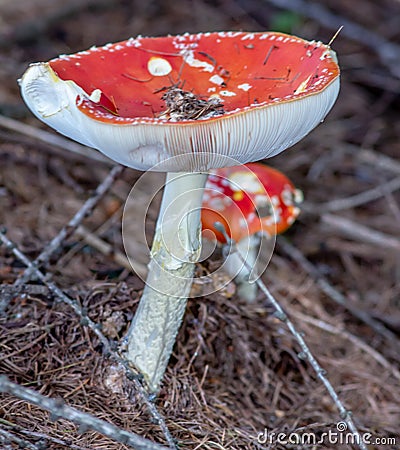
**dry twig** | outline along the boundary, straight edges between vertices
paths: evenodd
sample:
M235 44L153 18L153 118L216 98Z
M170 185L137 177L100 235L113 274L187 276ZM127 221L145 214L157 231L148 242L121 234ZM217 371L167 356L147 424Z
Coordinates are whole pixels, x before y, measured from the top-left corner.
M336 327L331 324L321 320L308 316L297 311L292 311L291 314L296 317L303 321L330 333L336 335L340 336L345 339L349 341L369 355L383 367L389 370L396 379L400 382L400 371L389 362L385 357L363 341L359 338L351 333L342 328Z
M400 240L395 237L360 224L344 217L332 214L324 214L320 217L323 224L335 229L350 238L359 241L364 242L378 246L394 252L400 252Z
M59 135L28 125L16 120L0 115L0 126L15 132L22 134L31 138L62 149L79 155L92 160L110 165L115 165L112 161L99 152L93 149L69 140Z
M111 354L111 349L110 344L106 337L102 334L99 327L88 317L80 304L69 297L54 283L48 280L46 276L22 253L12 241L5 236L4 231L0 231L0 242L16 256L39 280L43 282L56 297L56 298L72 307L73 309L78 315L82 319L82 323L87 326L96 334L103 346L103 350L106 355Z
M63 418L79 425L82 431L89 429L96 431L118 442L129 445L133 448L140 450L159 450L166 449L166 447L152 442L134 433L123 430L105 421L71 407L67 405L62 401L46 397L33 390L18 385L9 381L7 377L3 375L0 378L0 391L6 393L13 395L32 404L36 405L50 412L52 417L56 420ZM38 447L34 446L30 448L36 449Z
M314 265L303 255L303 253L291 244L284 238L280 236L277 241L279 246L285 253L288 256L299 264L305 272L312 276L322 291L332 300L346 309L355 317L369 326L392 343L396 343L400 347L400 343L396 335L393 333L382 324L374 319L365 311L355 308L347 301L346 297L333 287Z
M378 199L390 193L400 189L400 177L396 177L390 181L373 188L352 196L344 198L331 200L325 203L316 204L307 202L302 206L305 210L314 213L320 213L333 212L341 210L354 208Z
M0 434L2 430L9 433L12 431L15 433L29 437L29 439L34 440L38 443L34 448L38 450L43 450L44 446L43 443L47 444L47 443L51 442L58 445L62 446L67 447L71 450L89 450L88 448L73 444L69 441L68 443L63 440L50 435L38 432L31 430L26 430L20 426L6 420L0 418L0 425L3 429L0 428ZM27 444L35 445L27 441L24 439L25 446ZM29 446L24 447L29 449ZM22 444L21 448L24 448Z
M18 288L18 295L48 295L48 290L45 286L39 285L30 284L26 284ZM15 285L8 284L0 285L0 294L7 295L15 295L16 291Z
M189 91L185 91L176 85L174 85L166 89L166 91L161 97L165 102L167 109L158 117L176 121L202 119L214 116L222 115L224 112L223 105L220 99L216 97L212 97L208 99L203 99Z
M321 24L327 28L335 31L342 27L341 34L370 48L378 55L382 62L396 78L400 78L400 71L398 63L400 56L400 46L388 41L380 35L362 26L332 12L323 6L317 3L303 0L264 0L267 2L279 8L284 8L310 18Z
M86 244L92 247L104 255L112 256L113 260L126 269L131 270L133 269L139 275L143 278L145 278L147 274L147 267L139 262L135 261L131 258L130 260L122 253L114 250L111 245L100 238L95 234L82 225L81 225L75 230L75 234L83 239Z
M65 20L78 14L83 10L93 7L106 9L114 6L114 0L70 0L60 5L62 6L52 10L46 7L47 2L43 2L42 14L38 17L21 23L17 26L11 27L5 27L6 33L0 33L0 48L7 48L21 42L30 42L41 37L48 29Z
M85 202L72 218L49 243L25 271L20 278L15 281L14 286L14 295L20 293L23 287L35 272L35 269L48 262L53 253L59 249L65 239L69 237L86 217L91 214L96 206L110 188L117 177L121 174L124 169L122 166L114 166L108 175L89 198ZM13 297L10 290L5 294L0 303L0 311L5 311Z
M367 449L358 430L353 421L351 411L347 410L341 401L336 391L326 376L326 372L320 365L314 356L300 333L298 332L293 323L288 317L276 299L275 299L261 279L256 280L258 286L275 309L277 318L286 324L286 325L300 346L301 350L298 356L309 361L317 376L323 384L337 408L341 419L345 421L349 429L353 434L358 447L362 450L367 450Z
M139 380L138 375L134 373L126 360L120 357L118 353L112 348L108 340L101 331L100 327L87 316L86 312L79 303L68 296L53 282L49 281L47 277L29 260L23 252L21 252L13 242L5 236L4 231L0 231L0 242L4 245L24 264L34 273L39 280L43 282L56 297L59 300L69 305L81 319L81 323L89 328L96 334L103 346L103 350L105 354L113 359L123 366L125 370L128 379L133 382L136 390L139 394L141 399L148 409L154 420L160 427L171 449L175 449L176 445L169 431L164 419L155 406L152 400Z
M87 216L91 214L96 206L105 194L110 188L118 176L123 172L124 168L123 166L114 166L108 175L89 198L85 202L68 223L60 231L44 249L36 259L31 263L31 267L26 269L22 275L14 284L15 288L21 286L27 282L35 271L34 267L39 267L44 264L47 264L52 254L62 245L63 241L71 235Z
M298 356L302 359L307 360L326 389L339 411L340 418L345 421L349 429L353 434L358 447L362 450L367 450L367 449L358 430L353 421L351 411L347 410L343 404L334 388L326 376L326 371L320 365L312 353L301 334L297 331L296 327L278 302L260 278L255 281L263 293L268 301L274 308L276 317L287 326L289 330L299 344L301 351ZM223 225L219 223L213 224L224 236L229 246L231 251L235 251L235 244L229 237ZM245 259L237 252L244 266L250 273L252 269Z
M371 149L363 149L353 145L347 144L344 150L346 150L357 158L364 162L371 164L374 168L378 168L386 170L395 173L400 174L400 162L386 155L377 152Z
M11 432L7 430L0 428L0 443L1 443L5 445L13 443L17 444L21 449L24 448L31 450L41 450L42 447L31 443L17 436Z

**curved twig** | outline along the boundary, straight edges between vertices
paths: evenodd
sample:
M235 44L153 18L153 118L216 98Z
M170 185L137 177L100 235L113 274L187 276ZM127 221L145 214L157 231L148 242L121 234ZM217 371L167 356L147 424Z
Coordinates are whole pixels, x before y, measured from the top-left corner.
M6 376L2 375L0 378L0 391L6 393L13 395L29 403L40 407L50 412L55 421L61 418L71 421L80 426L80 430L92 429L116 441L130 446L138 450L160 450L167 449L163 445L157 444L134 433L123 430L110 423L66 405L63 401L49 398L33 390L18 385L18 384L10 382Z

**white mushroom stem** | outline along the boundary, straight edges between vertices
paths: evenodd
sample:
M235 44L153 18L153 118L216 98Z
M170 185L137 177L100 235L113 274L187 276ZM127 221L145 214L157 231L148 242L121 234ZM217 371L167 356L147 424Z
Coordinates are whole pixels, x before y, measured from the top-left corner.
M193 279L195 264L200 257L201 245L201 226L200 217L203 191L207 177L205 173L168 173L155 234L152 246L149 273L144 291L128 334L127 358L143 376L150 390L156 392L166 369L183 316Z
M238 295L249 302L254 302L257 295L257 285L255 282L258 276L257 265L257 260L259 255L261 240L260 236L257 233L240 240L236 245L236 251L230 252L225 260L224 267L225 271L231 276L235 278L235 281L238 287Z

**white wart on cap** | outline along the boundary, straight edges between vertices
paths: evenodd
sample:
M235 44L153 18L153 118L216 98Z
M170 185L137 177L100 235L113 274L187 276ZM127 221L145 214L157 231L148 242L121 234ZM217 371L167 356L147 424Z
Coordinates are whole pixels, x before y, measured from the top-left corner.
M141 170L145 170L174 156L186 155L171 166L166 162L161 170L172 171L201 171L226 166L225 155L242 164L273 156L299 141L324 119L336 100L339 90L339 69L335 55L328 45L278 33L219 32L215 33L148 38L138 38L91 49L71 55L63 55L49 62L30 65L20 81L22 95L28 106L38 118L61 133L77 141L98 149L117 162ZM177 86L198 100L220 102L221 108L193 119L168 117L163 96L170 88Z

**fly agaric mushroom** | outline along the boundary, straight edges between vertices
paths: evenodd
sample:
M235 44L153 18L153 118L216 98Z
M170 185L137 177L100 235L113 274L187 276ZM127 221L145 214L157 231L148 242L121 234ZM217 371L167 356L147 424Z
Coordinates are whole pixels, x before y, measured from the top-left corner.
M262 159L273 156L299 141L324 119L336 100L339 90L339 69L335 54L326 44L274 32L217 32L152 38L139 37L70 55L63 55L48 62L32 64L20 80L21 92L26 103L38 118L68 137L99 150L117 162L139 170L152 169L169 172L152 247L149 274L141 301L128 334L127 357L144 376L150 390L157 391L169 358L181 322L200 249L200 215L202 191L208 170ZM185 201L170 204L177 197Z
M222 225L230 239L236 242L236 248L237 252L229 253L224 263L224 268L228 274L235 278L239 286L238 293L248 301L254 301L257 293L257 285L253 282L258 276L257 257L260 249L261 235L271 238L287 230L293 223L301 211L298 206L302 201L303 195L283 173L264 164L258 163L251 163L244 165L213 170L208 178L203 196L203 204L201 218L204 238L215 239L222 244L226 244L226 240L217 223ZM251 274L249 267L253 273L252 280L248 281Z

